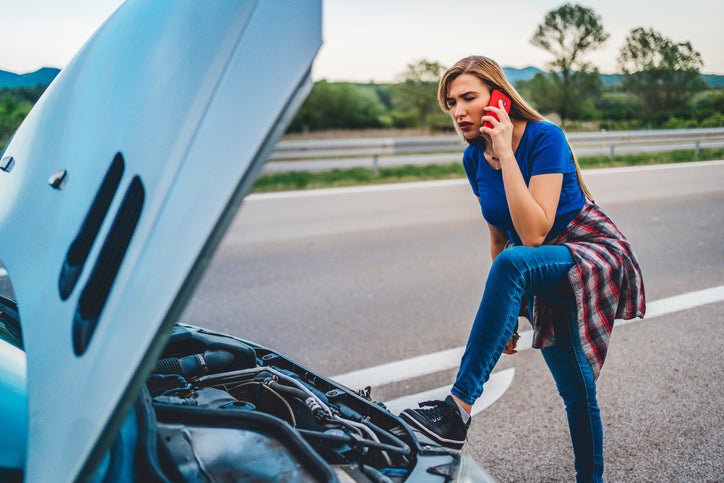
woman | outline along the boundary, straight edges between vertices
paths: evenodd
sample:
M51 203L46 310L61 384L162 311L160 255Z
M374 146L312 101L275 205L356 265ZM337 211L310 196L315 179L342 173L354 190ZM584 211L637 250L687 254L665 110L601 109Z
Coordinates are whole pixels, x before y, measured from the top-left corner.
M515 353L517 318L530 307L534 331L533 347L540 348L566 407L578 481L603 481L603 437L595 383L603 363L614 319L644 317L645 305L643 282L636 257L628 241L595 203L582 178L580 168L561 129L547 121L521 98L495 61L478 55L461 59L443 75L438 88L438 100L469 144L462 156L465 170L490 231L492 264L481 301L451 394L443 401L423 402L420 409L406 409L400 416L439 443L452 448L462 448L470 421L471 408L502 353ZM494 88L504 92L512 101L508 115L503 104L487 107ZM488 120L493 127L482 126Z

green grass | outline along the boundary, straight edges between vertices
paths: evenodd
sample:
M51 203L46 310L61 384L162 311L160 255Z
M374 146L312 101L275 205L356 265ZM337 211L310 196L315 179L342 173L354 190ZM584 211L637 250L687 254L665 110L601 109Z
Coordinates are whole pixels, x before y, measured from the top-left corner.
M417 181L458 178L466 176L461 161L456 163L418 166L408 165L399 167L381 168L377 176L368 168L338 169L321 172L304 172L300 171L281 173L264 174L256 182L252 192L264 192L309 189ZM597 168L687 162L696 160L694 150L676 151L615 156L611 162L607 155L578 158L581 168ZM701 149L698 160L724 159L724 148L716 149Z

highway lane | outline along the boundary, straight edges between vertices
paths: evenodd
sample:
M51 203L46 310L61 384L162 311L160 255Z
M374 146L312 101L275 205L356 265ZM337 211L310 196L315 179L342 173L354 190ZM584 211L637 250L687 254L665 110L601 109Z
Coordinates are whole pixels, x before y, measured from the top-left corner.
M244 331L250 339L295 352L300 360L334 373L458 346L467 335L468 325L476 309L490 261L487 234L473 196L464 183L429 188L364 192L336 195L254 200L247 201L225 239L183 318L192 323L207 323L221 329ZM625 171L589 175L588 181L599 202L631 240L641 262L647 282L647 296L652 300L721 284L724 261L721 246L723 163L686 169ZM367 355L360 347L378 346L381 333L387 346Z
M182 320L223 330L273 347L328 376L463 345L482 290L489 263L487 232L468 186L462 181L406 189L386 188L375 191L345 191L301 196L251 197L238 215L185 313ZM611 481L698 481L718 478L722 469L720 454L723 427L721 350L723 339L724 304L720 302L616 329L599 387L606 437L607 478ZM599 203L631 240L643 268L649 301L724 284L724 163L712 163L699 166L587 173L587 179ZM503 358L496 371L514 367L516 376L506 394L475 418L465 451L475 456L500 481L556 481L572 479L571 456L563 412L553 383L537 350ZM373 389L373 396L382 401L451 383L454 371L447 370Z

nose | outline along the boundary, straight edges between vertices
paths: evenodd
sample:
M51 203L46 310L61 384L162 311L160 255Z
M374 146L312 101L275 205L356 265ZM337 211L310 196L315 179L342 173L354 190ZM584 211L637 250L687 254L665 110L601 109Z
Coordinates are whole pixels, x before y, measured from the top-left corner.
M467 113L462 105L461 107L461 103L457 103L454 107L453 112L453 116L455 121L456 121L462 118Z

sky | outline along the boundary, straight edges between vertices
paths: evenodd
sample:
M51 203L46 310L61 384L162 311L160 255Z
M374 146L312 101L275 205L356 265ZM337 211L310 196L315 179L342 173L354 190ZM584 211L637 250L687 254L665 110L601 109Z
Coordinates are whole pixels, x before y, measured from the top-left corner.
M446 66L467 55L480 54L494 58L500 65L521 68L531 65L542 69L551 58L547 52L530 44L530 39L547 12L565 3L560 0L517 0L450 2L427 0L326 0L323 8L324 44L315 62L312 73L314 79L387 82L397 80L407 64L423 58L439 62ZM45 66L62 68L105 19L121 4L122 0L0 0L3 40L0 44L0 69L18 73L31 72ZM724 74L724 35L720 26L724 15L724 2L711 0L608 0L577 2L593 9L601 16L604 28L611 36L604 45L587 55L586 59L606 74L618 71L616 58L628 32L638 26L651 27L675 41L690 41L703 58L702 72Z

